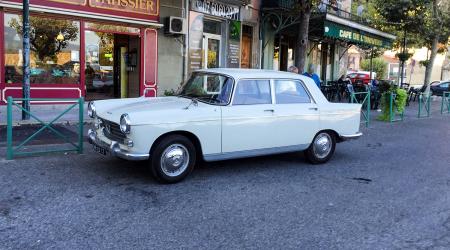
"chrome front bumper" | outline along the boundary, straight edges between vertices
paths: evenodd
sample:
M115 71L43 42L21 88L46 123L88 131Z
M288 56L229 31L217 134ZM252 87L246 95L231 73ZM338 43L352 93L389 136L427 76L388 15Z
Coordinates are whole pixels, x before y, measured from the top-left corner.
M149 154L143 154L131 153L127 151L120 148L119 143L115 141L111 141L109 145L105 142L101 140L97 137L97 133L94 130L90 129L88 131L88 140L90 144L94 144L100 147L108 149L110 155L113 156L121 158L127 160L136 161L145 160L149 159Z
M343 141L352 140L357 139L363 135L363 133L359 132L359 133L348 135L339 135L339 136L342 142Z

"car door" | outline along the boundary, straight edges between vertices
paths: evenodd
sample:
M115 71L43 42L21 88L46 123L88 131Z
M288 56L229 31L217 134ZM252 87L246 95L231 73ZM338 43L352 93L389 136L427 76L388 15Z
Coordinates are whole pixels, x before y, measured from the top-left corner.
M273 135L272 141L275 146L292 146L302 148L302 147L306 148L312 141L319 128L320 111L318 106L311 96L304 83L300 80L286 79L280 79L273 82L275 102L274 114L276 118L276 130L272 131Z
M273 146L272 141L272 133L276 126L276 120L274 116L274 106L272 103L272 98L270 80L248 79L241 79L236 85L231 105L222 107L222 152L227 153L251 150L257 150L269 148Z
M443 92L450 91L449 87L450 83L449 82L445 82L443 83L442 83L439 85L440 89L440 95L443 95Z

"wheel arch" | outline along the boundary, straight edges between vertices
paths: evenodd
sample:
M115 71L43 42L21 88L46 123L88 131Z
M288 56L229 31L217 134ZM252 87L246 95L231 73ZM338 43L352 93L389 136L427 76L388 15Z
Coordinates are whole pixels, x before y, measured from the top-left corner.
M318 131L314 137L315 138L319 133L323 132L327 132L331 134L331 136L332 134L335 140L337 144L338 143L339 143L343 141L339 135L339 133L332 129L323 129L319 131Z
M197 156L201 158L197 158L197 159L201 159L203 154L201 145L200 141L197 136L193 133L188 131L180 130L176 131L173 131L165 133L159 136L153 143L150 149L150 157L151 157L154 150L157 145L165 138L171 135L179 135L183 136L187 138L193 143L196 150Z

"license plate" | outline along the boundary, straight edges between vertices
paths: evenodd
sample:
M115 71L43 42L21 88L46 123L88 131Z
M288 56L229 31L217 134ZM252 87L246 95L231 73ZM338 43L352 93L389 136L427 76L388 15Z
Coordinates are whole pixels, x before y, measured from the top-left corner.
M101 147L97 145L93 144L92 147L93 145L93 150L98 153L104 155L108 155L106 154L110 151L108 149Z

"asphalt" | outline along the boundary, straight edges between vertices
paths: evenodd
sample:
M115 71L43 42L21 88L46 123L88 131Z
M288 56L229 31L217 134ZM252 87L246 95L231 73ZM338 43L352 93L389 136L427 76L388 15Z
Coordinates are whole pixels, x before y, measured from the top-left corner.
M10 161L4 160L4 147L0 149L0 249L264 249L450 249L450 115L440 115L435 109L431 118L415 119L415 110L407 111L405 121L392 124L374 121L359 140L339 144L330 163L318 166L309 165L301 153L296 153L202 164L183 182L172 185L160 185L152 179L145 163L133 163L94 154L87 146L84 154L59 154L37 157L20 158Z

